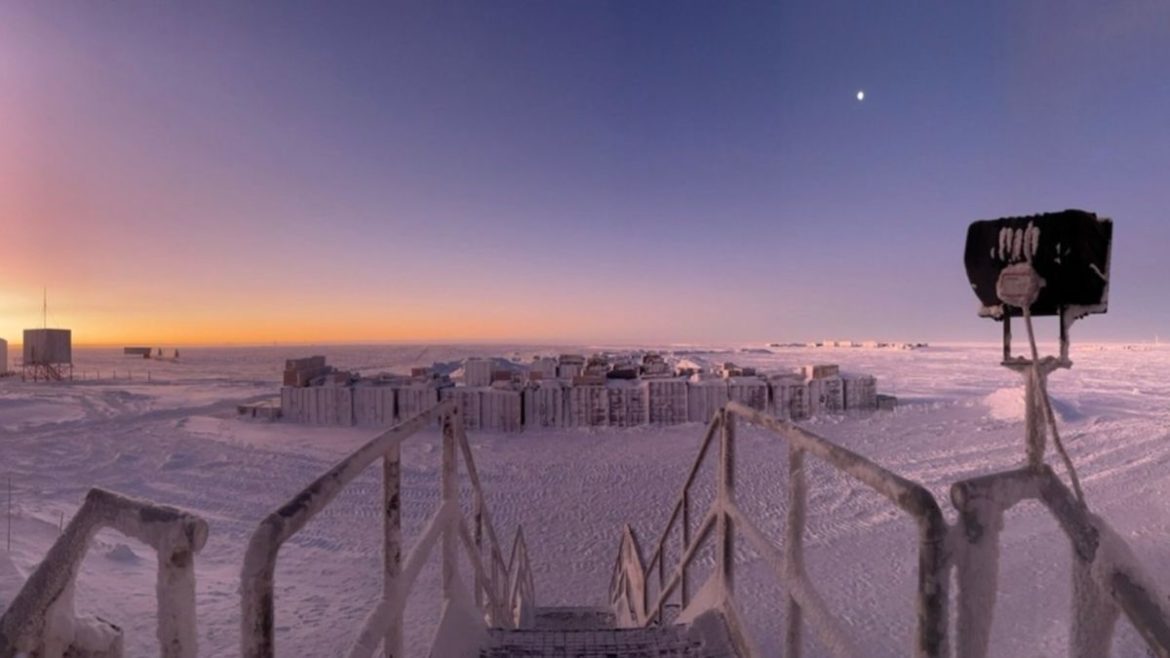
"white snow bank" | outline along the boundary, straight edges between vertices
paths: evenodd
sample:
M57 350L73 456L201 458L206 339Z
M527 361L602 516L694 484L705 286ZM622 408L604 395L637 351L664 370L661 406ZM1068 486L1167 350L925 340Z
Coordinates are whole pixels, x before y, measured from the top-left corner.
M1008 422L1022 422L1025 418L1025 386L999 388L981 400L987 408L991 417L996 420ZM1074 422L1084 419L1084 415L1081 411L1078 404L1052 397L1051 401L1054 413L1059 423Z

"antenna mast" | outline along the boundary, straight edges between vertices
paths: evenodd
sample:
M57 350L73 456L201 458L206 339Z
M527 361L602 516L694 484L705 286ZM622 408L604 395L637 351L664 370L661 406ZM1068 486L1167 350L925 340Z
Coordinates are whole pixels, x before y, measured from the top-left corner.
M47 330L47 286L43 290L43 328Z

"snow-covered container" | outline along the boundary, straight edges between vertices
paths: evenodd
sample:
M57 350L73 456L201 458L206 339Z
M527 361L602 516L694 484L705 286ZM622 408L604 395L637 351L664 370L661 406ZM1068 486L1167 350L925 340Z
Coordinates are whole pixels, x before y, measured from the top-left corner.
M434 408L438 403L439 397L438 388L429 380L420 380L402 384L395 388L397 417L398 422L407 420L424 411Z
M763 379L756 377L734 377L727 380L728 386L728 400L738 402L750 408L760 411L767 411L769 392L768 383Z
M677 378L646 379L649 401L648 421L653 424L675 424L687 422L688 418L688 393L686 380Z
M493 364L491 360L478 358L467 358L464 363L464 382L467 387L481 387L488 386L492 383Z
M844 409L844 388L842 378L836 375L808 380L809 412L814 416L825 414L843 413Z
M523 429L522 417L523 402L522 393L518 390L507 390L496 388L489 388L482 391L480 395L480 427L485 430L504 432L517 432Z
M877 391L876 378L869 375L847 374L842 376L844 391L844 406L847 411L858 410L873 410L877 408Z
M547 380L557 379L557 360L547 357L536 357L533 361L530 367L530 372L540 373L538 379Z
M281 412L283 417L291 421L316 425L350 426L354 425L354 402L353 389L349 387L331 387L283 387L281 391Z
M562 383L553 379L536 382L528 386L524 392L524 425L529 428L544 428L563 427L567 425L567 387Z
M463 415L464 429L471 431L480 429L482 425L481 405L483 393L492 390L488 387L480 387L458 386L456 387L449 387L441 391L441 399L453 399Z
M557 374L558 378L569 380L582 374L583 373L586 360L584 356L571 354L563 354L558 357Z
M796 374L772 376L769 381L771 392L771 404L772 412L776 417L784 420L797 421L806 419L810 416L809 389L802 376Z
M801 375L807 380L809 380L840 375L839 366L832 364L814 364L812 365L806 365L801 367Z
M354 404L354 425L368 427L390 427L398 422L395 411L396 407L396 398L395 389L389 386L366 386L358 385L353 388Z
M729 391L727 381L719 378L702 378L694 375L688 383L688 421L706 423L713 418L718 410L725 406L729 399Z
M23 365L45 365L72 364L71 349L71 329L25 329L23 333Z
M568 426L575 427L593 427L606 425L608 418L608 394L604 381L596 383L588 383L576 381L568 389Z
M637 380L609 379L606 384L608 399L608 425L619 427L628 427L647 424L649 415L649 393L647 382Z

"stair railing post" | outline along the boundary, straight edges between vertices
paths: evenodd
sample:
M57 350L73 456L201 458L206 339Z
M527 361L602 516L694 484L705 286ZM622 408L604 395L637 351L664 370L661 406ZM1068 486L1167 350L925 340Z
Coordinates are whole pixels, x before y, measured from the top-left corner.
M804 451L790 444L789 451L789 475L787 528L785 566L785 572L790 583L804 577L803 556L803 537L805 525L807 488L804 469ZM802 610L794 597L789 595L787 604L785 650L786 658L800 658L802 650Z
M483 556L483 502L481 497L477 495L474 507L474 541L477 559L482 562ZM482 610L483 606L483 591L489 584L482 582L477 582L475 589L475 600L476 606ZM493 623L496 622L493 611Z
M682 547L680 551L680 557L685 556L691 540L690 505L689 488L683 490L682 515ZM680 585L681 599L681 609L685 610L690 601L690 594L689 573L688 566L684 564L682 570Z
M383 456L384 555L383 598L391 597L401 572L402 550L401 505L401 485L400 446L396 444ZM392 613L384 640L384 654L386 658L401 658L403 654L403 613L400 609Z
M460 406L456 405L450 413L444 416L443 423L441 479L441 504L449 510L457 510L458 502L455 444L455 423L462 421L460 414ZM447 518L442 536L442 584L444 597L449 600L454 594L454 581L456 573L456 543L457 539L451 519Z
M720 412L722 428L720 446L720 459L718 473L718 497L719 501L717 563L724 591L728 596L734 592L734 530L728 509L730 504L734 503L734 468L735 416L725 409Z

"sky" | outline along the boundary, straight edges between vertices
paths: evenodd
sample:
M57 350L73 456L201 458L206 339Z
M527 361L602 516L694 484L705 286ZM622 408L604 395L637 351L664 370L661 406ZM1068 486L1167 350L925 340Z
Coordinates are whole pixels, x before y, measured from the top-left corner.
M1148 340L1170 336L1170 220L1170 4L1162 0L987 2L476 2L456 3L105 3L13 2L0 4L0 337L19 343L20 329L41 326L42 291L48 290L50 325L73 328L75 343L171 345L274 342L467 341L714 343L820 339L997 340L999 326L980 318L961 263L967 224L974 220L1081 207L1115 219L1110 312L1077 325L1073 340Z

